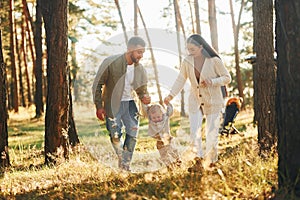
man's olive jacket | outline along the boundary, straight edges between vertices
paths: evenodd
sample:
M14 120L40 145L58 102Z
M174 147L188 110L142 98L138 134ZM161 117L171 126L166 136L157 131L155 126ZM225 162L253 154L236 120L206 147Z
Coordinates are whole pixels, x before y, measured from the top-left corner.
M108 117L114 118L119 109L124 87L127 68L127 62L125 58L125 54L121 54L117 55L114 55L107 58L103 61L99 68L95 79L93 85L93 100L95 105L97 109L105 107L104 108ZM134 71L134 78L132 86L139 98L139 99L143 99L144 95L148 94L147 87L147 74L145 68L140 64L135 64Z

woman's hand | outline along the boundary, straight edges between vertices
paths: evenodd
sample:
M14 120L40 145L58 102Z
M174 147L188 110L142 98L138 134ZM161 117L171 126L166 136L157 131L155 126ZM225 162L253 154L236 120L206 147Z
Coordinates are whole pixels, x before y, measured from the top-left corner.
M210 79L206 79L201 82L201 86L206 87L213 85L212 84L212 80Z
M167 95L169 96L165 97L164 102L167 106L173 98L171 95Z

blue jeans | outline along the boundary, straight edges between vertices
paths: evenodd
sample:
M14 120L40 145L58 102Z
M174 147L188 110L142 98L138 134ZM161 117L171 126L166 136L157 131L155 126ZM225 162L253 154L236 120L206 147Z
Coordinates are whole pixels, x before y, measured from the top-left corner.
M138 132L139 120L139 116L137 107L134 101L132 100L130 101L121 101L119 110L115 117L116 118L112 118L106 117L106 127L109 132L112 145L118 157L119 161L119 167L124 169L129 170L129 166L131 162L133 153L136 145ZM125 125L125 139L123 142L122 133L122 129Z

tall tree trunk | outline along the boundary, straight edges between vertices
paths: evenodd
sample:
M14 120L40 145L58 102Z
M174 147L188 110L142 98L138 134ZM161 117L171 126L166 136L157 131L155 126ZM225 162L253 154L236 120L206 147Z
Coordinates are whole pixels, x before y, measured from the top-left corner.
M192 7L191 2L192 1L188 0L189 9L191 18L192 28L192 33L195 33L195 24L193 15L193 11Z
M178 0L173 0L175 16L176 31L177 39L178 48L179 56L179 66L181 66L182 60L181 44L180 39L180 19L179 12L178 8L179 8L178 4ZM181 94L181 110L180 115L182 116L186 116L185 110L184 105L185 107L184 98L184 89L182 89Z
M270 150L275 146L277 133L275 113L275 99L276 77L276 67L274 59L273 30L273 4L272 0L253 0L254 32L254 50L256 54L256 61L253 66L254 96L254 106L255 120L257 121L258 129L258 141L260 148L260 152L263 157L264 153L270 153Z
M199 9L199 4L198 0L194 0L195 17L196 21L196 33L201 34L200 18Z
M11 68L11 73L12 71L11 78L11 94L12 106L15 112L18 112L18 92L17 77L15 61L15 54L14 35L14 28L13 7L13 0L10 0L9 20L10 22L10 50Z
M72 93L71 90L72 92L71 88L75 89L74 90L74 101L80 101L79 88L77 84L76 85L77 74L79 69L76 56L76 43L75 41L71 41L70 53L69 54L71 58L71 67L69 79L70 79L70 94Z
M33 24L32 19L30 15L26 0L22 0L23 8L23 13L25 17L25 25L26 23L25 29L27 33L28 37L28 43L32 60L33 62L33 70L35 67L35 57L33 48L34 46L32 40L32 36L31 36L34 31L33 28Z
M68 119L69 125L69 130L68 134L69 138L69 144L74 147L75 146L80 143L76 127L74 118L73 107L72 94L71 90L72 86L72 82L71 75L69 75L70 84L69 85L70 89L69 96L70 103L69 110L69 121Z
M211 42L213 48L218 52L218 33L217 24L216 11L215 0L208 0L208 6L209 20L208 18L210 28Z
M8 148L8 140L7 119L8 118L7 111L6 90L6 71L3 57L2 44L2 33L0 29L0 106L0 156L0 169L1 167L0 173L2 173L4 167L6 167L10 165L9 155Z
M137 20L138 12L138 7L137 0L133 0L134 2L134 35L138 35L138 20L137 22L138 18Z
M29 107L31 104L32 106L32 98L31 87L29 73L28 67L27 60L25 60L26 59L25 52L26 53L24 48L24 52L23 50L24 55L23 57L25 58L24 60L25 76L26 80L27 92L27 97Z
M22 22L22 44L21 48L22 46L23 59L25 70L25 74L27 89L27 95L28 105L31 105L32 101L31 94L31 87L29 77L28 66L27 61L28 57L27 59L26 48L25 42L26 38L23 24ZM21 85L20 86L21 88Z
M36 115L35 117L39 118L42 114L44 112L43 93L43 79L42 54L42 25L41 4L41 0L37 0L36 9L36 16L34 40L35 42L36 56L34 72L35 80L35 93L34 98L36 109Z
M68 134L69 138L69 144L73 147L80 143L80 142L77 131L75 121L74 119L73 106L74 105L70 104L69 115L69 130ZM72 101L72 96L70 93L70 101Z
M73 108L72 91L72 87L74 91L75 91L75 84L78 70L79 68L77 63L76 54L76 41L72 40L71 43L71 48L70 52L71 60L71 69L69 72L69 98L70 102L69 111L69 133L68 131L69 141L70 145L74 147L75 146L80 143L76 127L74 117ZM75 99L76 97L75 92L74 93Z
M63 147L63 154L66 159L68 159L69 153L68 144L69 106L70 102L69 97L69 68L67 64L67 49L68 45L67 36L68 27L67 24L68 0L52 0L51 2L48 0L42 0L42 13L44 20L46 33L47 55L47 87L48 89L46 107L45 132L45 163L55 162L58 155L58 148Z
M24 14L27 26L27 28L28 26L29 28L28 21L33 30L31 31L34 32L36 31L34 29L32 17L30 15L29 8L28 10L27 0L22 0L22 2L23 14Z
M244 92L243 94L244 89L243 85L241 72L239 62L240 57L239 54L239 48L238 43L239 37L240 21L242 12L244 5L244 0L241 1L241 5L239 13L237 25L235 21L235 17L232 0L229 0L231 15L232 24L234 40L234 45L235 63L236 75L238 91L239 91L239 97L243 98L244 100ZM244 105L242 105L242 108L244 108Z
M128 41L127 31L126 33L126 28L123 18L121 10L119 3L119 0L115 0L115 4L118 10L119 15L122 26L123 31L125 39L126 45Z
M19 74L19 76L21 80L19 81L20 83L20 93L22 96L20 97L24 98L24 91L25 89L23 85L23 75L26 79L27 91L27 99L28 105L31 105L32 101L31 94L31 87L29 77L28 69L28 65L27 61L28 59L26 49L26 34L24 30L25 30L24 23L24 16L22 16L21 31L21 51L23 56L23 60L25 71L24 75L22 74L24 73ZM17 46L17 42L16 40L16 44ZM21 65L21 61L20 59L20 63ZM22 87L22 91L21 89Z
M25 17L25 29L27 33L28 39L28 45L30 52L31 57L33 64L33 72L34 72L36 65L35 60L34 47L34 43L32 38L32 34L34 33L32 18L30 15L30 14L26 0L22 0L23 14ZM25 70L26 76L26 81L28 88L27 87L28 94L27 92L28 104L31 105L32 103L31 88L30 84L28 70L28 68L27 65Z
M149 48L150 50L152 63L154 71L156 84L157 88L157 92L159 97L159 102L162 106L163 104L163 103L161 91L159 82L159 78L158 73L157 66L151 42L146 25L141 12L139 8L138 6L138 8L139 14L145 30L148 42Z
M23 20L21 20L21 41L20 47L22 48L19 48L18 35L16 34L14 34L15 38L15 42L16 52L18 60L18 64L19 86L19 93L21 97L21 106L26 107L24 92L23 81L22 64L21 52L24 51L24 38L23 31L24 29L23 24ZM14 28L14 32L17 33L17 28L15 24Z
M279 194L276 199L300 199L300 183L299 179L300 159L299 160L300 150L299 146L300 142L300 128L299 124L300 118L299 112L300 108L300 49L300 37L300 22L299 13L300 7L299 0L275 0L276 16L276 41L277 63L276 106L276 114L278 130L278 156L279 154L278 171Z
M177 15L176 19L178 20L179 28L180 26L179 31L180 29L181 28L185 41L186 39L186 35L184 25L182 19L179 5L178 0L177 0L175 4L174 4L176 11L176 15Z

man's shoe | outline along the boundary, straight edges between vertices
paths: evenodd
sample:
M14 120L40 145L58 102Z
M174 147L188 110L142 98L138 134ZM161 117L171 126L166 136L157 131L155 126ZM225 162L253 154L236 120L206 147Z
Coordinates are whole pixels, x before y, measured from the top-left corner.
M129 166L121 165L120 169L123 171L130 172L132 171L130 169Z

